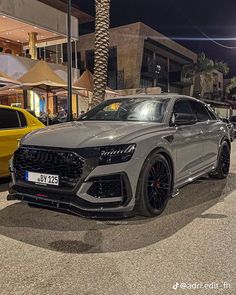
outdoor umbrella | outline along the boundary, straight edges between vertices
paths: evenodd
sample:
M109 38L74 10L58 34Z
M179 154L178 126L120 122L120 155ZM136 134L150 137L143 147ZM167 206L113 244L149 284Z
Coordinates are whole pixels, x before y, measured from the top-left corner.
M73 85L76 87L81 87L85 88L85 90L79 92L82 94L85 95L90 99L92 98L92 95L94 91L94 79L92 73L87 69L86 69L79 79L75 81ZM118 94L113 90L107 87L105 93L106 93L106 97L110 95L115 96Z
M50 67L45 61L39 61L27 72L18 80L21 84L21 86L20 87L26 90L32 90L36 91L45 92L46 94L46 108L48 111L48 105L49 93L54 93L54 92L59 90L66 89L67 87L66 82L59 77Z
M12 87L13 89L20 88L27 90L32 90L46 93L46 98L47 98L46 102L47 106L48 104L49 93L54 93L58 91L66 90L67 89L67 85L65 81L58 76L50 67L45 61L40 61L35 65L18 80L20 84L20 85ZM84 88L77 88L77 90L82 89ZM6 89L10 87L4 87Z
M0 71L0 85L14 84L16 85L20 84L20 82L16 80L15 80L9 76L5 73Z
M65 81L58 76L50 67L45 61L40 61L34 66L18 80L21 84L22 87L26 89L35 89L47 92L54 92L58 90L59 89L67 89L67 85Z
M93 93L94 89L94 79L92 73L90 71L86 69L80 77L80 78L73 83L73 86L77 87L81 87L86 89L86 91Z
M18 80L21 83L20 87L24 89L31 90L42 91L47 93L47 95L50 91L51 93L55 93L59 91L67 90L68 87L65 81L58 76L50 67L45 61L40 61L34 66ZM73 90L82 90L85 88L77 87L73 87Z

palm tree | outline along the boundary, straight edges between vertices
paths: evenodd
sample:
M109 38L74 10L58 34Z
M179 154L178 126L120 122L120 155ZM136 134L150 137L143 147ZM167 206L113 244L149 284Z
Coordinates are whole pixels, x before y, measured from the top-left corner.
M109 38L110 16L110 0L95 0L96 17L95 24L95 53L94 76L94 91L91 106L94 106L104 100L107 83L107 75L109 52Z
M230 94L230 92L234 89L236 89L236 77L232 77L230 80L229 84L226 86L226 93L229 94Z
M213 70L217 70L221 72L225 75L227 75L229 71L227 64L221 61L214 61L206 57L205 53L201 53L198 55L197 62L195 63L189 64L185 66L183 70L185 80L191 80L192 82L192 93L189 95L200 96L201 99L204 95L204 83L207 87L208 86L212 83L213 77L212 72Z

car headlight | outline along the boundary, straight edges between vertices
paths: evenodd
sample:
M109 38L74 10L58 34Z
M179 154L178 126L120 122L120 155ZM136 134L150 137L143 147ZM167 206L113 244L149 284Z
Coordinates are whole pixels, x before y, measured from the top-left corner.
M103 147L102 146L100 150L99 165L104 165L120 163L129 161L132 157L134 153L136 146L136 144L127 144L123 145L118 145Z

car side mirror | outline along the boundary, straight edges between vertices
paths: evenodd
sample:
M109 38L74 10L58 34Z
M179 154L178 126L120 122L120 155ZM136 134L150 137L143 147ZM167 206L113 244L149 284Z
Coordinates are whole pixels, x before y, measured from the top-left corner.
M197 120L196 116L192 114L178 113L173 113L173 115L171 121L171 126L175 126L188 125L192 125L196 123L197 121Z
M224 123L229 124L230 123L228 119L224 118L221 118L221 119Z

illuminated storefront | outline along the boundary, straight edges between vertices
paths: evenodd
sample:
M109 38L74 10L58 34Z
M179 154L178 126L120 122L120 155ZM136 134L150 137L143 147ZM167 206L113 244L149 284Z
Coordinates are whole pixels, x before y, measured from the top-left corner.
M14 0L0 0L0 71L4 72L14 79L18 79L23 75L39 60L45 60L56 73L66 82L67 80L67 51L66 47L67 43L66 20L66 5L63 6L60 1ZM34 110L37 115L47 111L47 106L45 93L26 91L13 90L8 92L0 93L0 104L15 105ZM72 15L72 44L73 76L76 80L79 76L79 67L77 49L77 45L79 33L79 23L85 23L93 20L93 18L76 8L73 8ZM58 108L65 105L65 98L56 98L50 97L48 107L52 113L56 112Z

